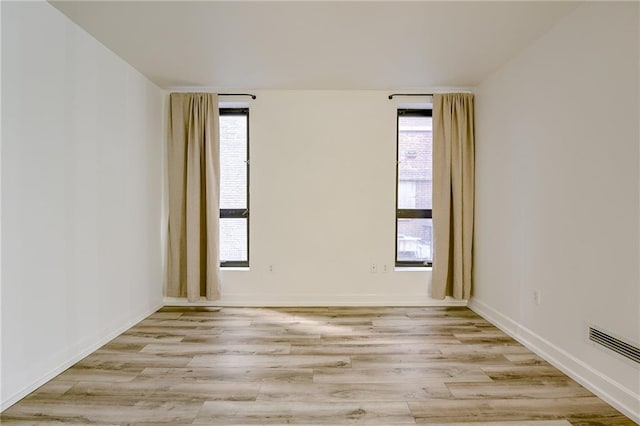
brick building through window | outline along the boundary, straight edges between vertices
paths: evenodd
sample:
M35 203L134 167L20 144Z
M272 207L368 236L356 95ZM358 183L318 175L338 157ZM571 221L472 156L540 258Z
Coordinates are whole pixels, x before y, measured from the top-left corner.
M396 266L419 266L431 264L433 253L432 222L431 218L432 198L432 119L430 110L398 110L397 181L397 221Z

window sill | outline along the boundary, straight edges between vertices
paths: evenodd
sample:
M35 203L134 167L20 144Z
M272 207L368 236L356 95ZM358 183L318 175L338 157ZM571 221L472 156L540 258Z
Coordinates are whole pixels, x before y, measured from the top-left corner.
M395 267L394 270L396 272L431 272L432 270L432 266L410 266L408 267Z
M221 271L248 271L251 269L248 267L220 267Z

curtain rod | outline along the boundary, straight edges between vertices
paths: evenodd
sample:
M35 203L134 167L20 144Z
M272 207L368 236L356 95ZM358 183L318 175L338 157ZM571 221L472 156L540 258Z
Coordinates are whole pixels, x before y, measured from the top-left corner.
M245 93L219 93L218 96L249 96L253 99L256 99L256 95Z
M392 100L394 96L431 96L435 95L431 93L419 94L409 94L395 93L397 94L392 94L388 96L388 99Z

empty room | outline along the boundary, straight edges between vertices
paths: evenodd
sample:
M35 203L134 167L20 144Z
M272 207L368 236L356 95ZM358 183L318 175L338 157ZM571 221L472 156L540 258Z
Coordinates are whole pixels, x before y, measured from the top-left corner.
M382 424L569 426L640 424L640 3L611 1L33 1L1 1L0 296L0 423L8 425L98 424L325 425Z

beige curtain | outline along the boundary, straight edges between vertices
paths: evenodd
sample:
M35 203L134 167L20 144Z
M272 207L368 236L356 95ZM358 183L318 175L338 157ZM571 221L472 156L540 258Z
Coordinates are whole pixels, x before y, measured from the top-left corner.
M220 294L218 239L219 209L219 167L218 104L217 95L205 93L171 93L170 98L170 121L168 159L169 193L168 269L167 296L176 297L186 297L191 302L203 297L212 300L218 299Z
M450 94L436 94L433 98L433 201L434 253L432 283L432 298L443 299L447 296L452 296L457 299L467 299L471 296L472 252L474 208L474 98L472 94L454 93Z

